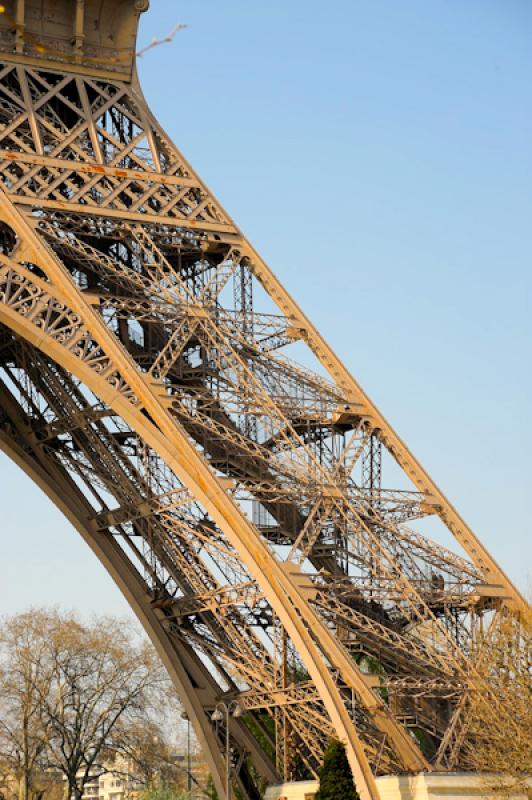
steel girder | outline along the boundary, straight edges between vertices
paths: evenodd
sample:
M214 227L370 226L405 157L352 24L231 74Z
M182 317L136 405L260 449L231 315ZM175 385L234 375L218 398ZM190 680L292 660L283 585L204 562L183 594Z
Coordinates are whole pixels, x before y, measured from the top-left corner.
M494 725L507 713L490 695L475 667L501 614L519 614L526 602L355 381L153 118L137 84L133 55L137 19L145 4L124 0L116 14L106 2L97 41L88 32L100 2L52 4L38 25L33 0L16 0L6 27L0 18L0 367L3 375L1 445L61 507L113 575L161 652L204 748L221 797L225 778L219 752L224 732L213 728L209 713L220 698L237 698L247 714L231 728L236 780L249 799L258 796L260 782L316 773L329 735L344 739L361 796L376 799L375 773L457 767L467 735L467 711L472 695L493 707ZM427 517L449 531L466 552L461 556L426 538L420 529Z

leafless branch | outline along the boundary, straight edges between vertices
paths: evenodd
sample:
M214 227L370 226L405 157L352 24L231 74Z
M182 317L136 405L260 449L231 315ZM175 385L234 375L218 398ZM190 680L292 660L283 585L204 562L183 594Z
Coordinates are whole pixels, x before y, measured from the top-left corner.
M141 57L147 52L153 48L166 43L172 43L177 33L181 30L187 28L187 25L182 23L177 23L173 30L165 37L161 38L153 38L151 42L146 46L140 50L136 53L137 57Z

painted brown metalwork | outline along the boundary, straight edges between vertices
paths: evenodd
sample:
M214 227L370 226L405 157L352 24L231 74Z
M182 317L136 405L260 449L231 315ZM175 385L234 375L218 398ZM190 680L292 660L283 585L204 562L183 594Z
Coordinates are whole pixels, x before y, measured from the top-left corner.
M493 707L494 725L506 714L479 679L475 665L500 616L519 613L526 602L355 381L154 119L140 90L133 63L137 23L147 4L141 0L12 0L0 16L0 444L66 514L118 583L162 655L205 751L221 798L225 796L224 730L210 719L217 703L237 700L244 714L230 726L234 778L245 798L259 798L261 782L316 775L329 735L344 739L362 799L377 799L376 774L457 768L467 736L467 711L472 695ZM426 518L451 533L465 553L458 555L421 534Z

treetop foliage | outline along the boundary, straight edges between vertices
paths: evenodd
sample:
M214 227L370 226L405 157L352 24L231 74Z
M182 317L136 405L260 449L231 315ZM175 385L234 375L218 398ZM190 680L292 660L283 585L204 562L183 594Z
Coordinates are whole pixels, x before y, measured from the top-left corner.
M482 656L476 660L477 672L482 685L490 687L490 697L488 702L482 692L472 693L464 718L468 727L468 742L465 753L469 769L486 774L486 790L509 796L527 795L530 791L530 777L532 773L532 683L531 677L532 653L532 609L530 605L518 618L514 615L501 613L486 633L486 638L478 643Z
M315 800L360 800L355 787L351 769L347 757L345 747L341 742L332 739L325 752L323 763L320 773L320 788Z
M81 798L86 783L108 770L108 766L120 755L134 762L139 772L150 767L134 756L141 750L153 753L155 747L146 748L146 742L158 742L156 715L168 702L171 691L166 673L152 646L137 635L130 625L112 617L99 617L90 622L81 621L75 614L56 610L34 609L4 620L0 625L0 760L20 784L20 800L30 800L34 794L36 775L52 771L63 775L68 788L68 796L74 800Z

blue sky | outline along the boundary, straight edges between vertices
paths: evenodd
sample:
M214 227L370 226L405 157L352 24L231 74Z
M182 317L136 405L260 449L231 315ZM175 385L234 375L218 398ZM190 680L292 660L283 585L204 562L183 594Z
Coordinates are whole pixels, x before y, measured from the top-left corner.
M171 44L155 48L140 60L139 70L146 97L169 134L283 280L427 469L521 588L525 590L532 567L529 503L531 481L532 219L532 6L528 0L335 0L271 0L267 3L239 0L155 0L142 22L139 46L168 33L178 21L188 25ZM5 458L0 457L3 545L8 570L2 575L1 609L10 612L34 603L60 603L83 610L125 612L126 606L101 567L61 517Z

